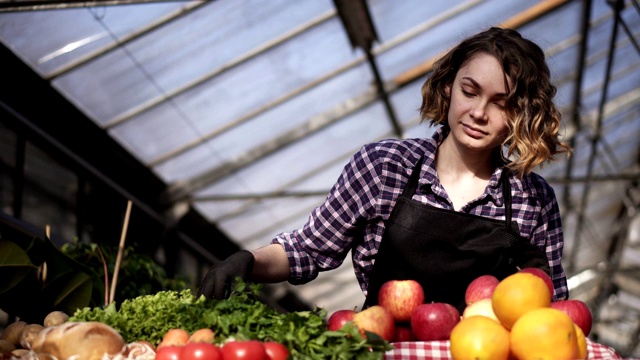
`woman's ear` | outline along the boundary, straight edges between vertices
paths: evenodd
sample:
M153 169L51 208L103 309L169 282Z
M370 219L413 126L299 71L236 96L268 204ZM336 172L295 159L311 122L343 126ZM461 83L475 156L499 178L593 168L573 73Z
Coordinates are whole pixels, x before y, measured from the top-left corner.
M445 86L444 91L446 95L450 98L451 96L451 85L449 84Z

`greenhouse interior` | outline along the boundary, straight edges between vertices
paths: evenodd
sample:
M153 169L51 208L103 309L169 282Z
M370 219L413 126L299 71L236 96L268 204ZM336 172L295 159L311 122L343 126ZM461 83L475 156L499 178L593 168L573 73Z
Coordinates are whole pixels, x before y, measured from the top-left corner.
M562 116L560 134L573 151L535 168L554 190L561 215L564 244L562 260L570 296L587 304L594 318L589 340L614 348L622 358L640 357L640 2L636 0L464 0L433 1L407 0L253 0L175 1L129 0L73 1L0 0L0 112L0 239L20 243L35 239L84 258L84 264L101 270L105 260L114 261L123 247L130 260L119 275L133 284L120 284L119 301L145 290L196 288L211 266L241 250L253 250L269 244L279 234L302 228L315 208L322 204L350 158L366 144L388 139L430 138L436 130L420 117L421 90L437 59L465 37L493 26L514 29L543 48L557 92L554 101ZM349 253L338 268L320 273L316 279L305 284L263 283L260 298L282 313L322 308L329 312L360 307L365 299ZM5 284L0 291L0 328L6 326L13 311L3 309Z

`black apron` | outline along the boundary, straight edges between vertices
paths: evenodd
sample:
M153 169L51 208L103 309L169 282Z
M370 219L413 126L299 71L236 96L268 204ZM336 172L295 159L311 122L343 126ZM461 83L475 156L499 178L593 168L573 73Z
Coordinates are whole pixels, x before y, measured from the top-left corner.
M511 223L511 191L506 166L501 179L505 201L505 221L438 208L411 200L416 190L422 162L422 157L415 166L406 186L396 203L389 218L385 223L385 231L369 279L368 294L363 308L377 304L378 291L384 282L395 279L399 280L410 279L416 280L422 285L425 295L425 302L444 302L455 306L462 313L465 307L464 295L468 284L478 276L491 273L500 280L522 268L529 267L538 267L550 274L548 259L541 250L519 235L516 222Z

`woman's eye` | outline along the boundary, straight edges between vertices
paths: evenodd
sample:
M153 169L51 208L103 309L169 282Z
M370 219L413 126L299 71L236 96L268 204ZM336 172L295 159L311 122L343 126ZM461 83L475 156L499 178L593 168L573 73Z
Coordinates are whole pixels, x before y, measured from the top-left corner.
M505 108L505 104L501 103L494 103L499 109L504 110Z
M461 92L467 97L471 97L476 95L463 89L461 89Z

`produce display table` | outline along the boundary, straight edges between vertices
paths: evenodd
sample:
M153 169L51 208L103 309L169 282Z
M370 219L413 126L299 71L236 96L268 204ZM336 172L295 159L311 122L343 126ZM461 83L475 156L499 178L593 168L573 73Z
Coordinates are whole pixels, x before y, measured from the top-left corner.
M437 341L421 342L396 342L391 344L396 348L386 352L384 358L386 360L451 360L449 349L449 341ZM606 360L623 359L614 349L604 345L596 343L587 338L588 359L599 360Z

